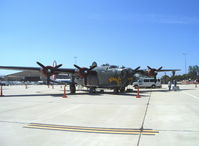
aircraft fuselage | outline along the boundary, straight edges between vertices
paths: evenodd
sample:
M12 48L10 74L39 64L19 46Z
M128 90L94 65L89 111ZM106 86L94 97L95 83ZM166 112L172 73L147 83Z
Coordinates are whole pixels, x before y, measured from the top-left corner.
M86 78L75 78L75 81L76 83L86 87L93 88L91 87L98 88L108 88L113 89L118 88L119 90L122 86L123 87L127 86L129 82L131 82L133 79L133 75L127 79L123 79L122 77L122 73L124 69L114 66L110 66L106 65L108 66L100 66L93 69L93 72L89 73ZM128 80L128 83L127 82L126 80Z

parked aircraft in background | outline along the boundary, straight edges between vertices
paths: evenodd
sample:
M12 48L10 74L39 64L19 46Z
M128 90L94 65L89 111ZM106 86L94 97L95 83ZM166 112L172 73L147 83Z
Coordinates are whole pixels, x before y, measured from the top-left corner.
M148 70L140 70L140 67L135 68L135 69L123 67L119 67L114 65L105 64L98 67L96 62L94 62L89 68L83 67L79 67L78 65L74 65L75 69L67 68L61 68L62 64L57 65L53 66L45 66L39 62L36 63L41 67L30 67L4 66L0 66L0 69L20 70L27 71L38 71L43 73L47 78L47 84L51 84L49 83L54 81L50 79L52 76L60 74L69 74L71 79L65 82L70 85L70 89L71 93L75 93L76 91L76 85L81 85L85 87L89 88L91 93L94 92L96 88L104 88L113 89L115 93L121 92L125 92L125 87L131 84L136 79L135 74L137 73L147 75L154 78L156 80L157 73L163 71L171 71L175 72L180 70L162 70L162 66L158 69L153 69L155 68L148 67Z

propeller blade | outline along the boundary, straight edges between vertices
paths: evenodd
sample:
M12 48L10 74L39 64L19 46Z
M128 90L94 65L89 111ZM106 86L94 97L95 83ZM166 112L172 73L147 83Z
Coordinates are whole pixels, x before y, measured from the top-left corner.
M74 64L75 67L80 70L81 68L78 66Z
M161 65L161 67L156 70L159 71L163 68Z
M54 70L55 70L61 67L63 65L61 64L60 64L56 66L55 65Z
M153 69L149 66L147 66L148 69Z
M36 62L40 67L45 68L45 66L39 62Z
M92 65L94 66L91 66L89 70L91 70L95 68L96 66L97 65Z
M136 71L140 69L140 66L134 69Z

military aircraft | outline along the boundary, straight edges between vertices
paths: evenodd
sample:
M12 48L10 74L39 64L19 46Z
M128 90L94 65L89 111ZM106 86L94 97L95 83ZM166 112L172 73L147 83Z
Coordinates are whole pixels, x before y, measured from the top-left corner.
M89 68L85 67L78 67L80 66L74 64L75 69L69 68L59 68L63 65L61 64L53 66L44 66L42 63L38 62L36 63L41 67L30 67L8 66L0 66L0 69L20 70L27 71L38 71L43 73L47 78L47 84L51 84L49 83L54 81L49 77L59 74L69 74L71 78L72 79L66 83L70 85L70 89L71 93L75 93L76 91L76 85L81 85L90 89L90 93L94 93L96 88L104 88L113 89L114 93L123 92L125 91L125 87L129 85L136 79L135 74L138 73L146 75L152 76L156 79L157 72L162 71L179 71L177 70L162 70L162 66L158 69L156 69L148 67L148 70L140 70L140 66L134 69L123 67L119 67L114 65L104 64L98 67L96 62L93 62L91 66Z

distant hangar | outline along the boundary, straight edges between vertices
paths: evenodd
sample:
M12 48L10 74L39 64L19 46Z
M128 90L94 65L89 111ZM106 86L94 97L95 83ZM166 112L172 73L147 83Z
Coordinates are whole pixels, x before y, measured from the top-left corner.
M19 72L7 75L3 77L2 76L2 80L7 81L39 81L46 80L46 77L41 73L37 71L21 71L23 72ZM64 75L57 75L59 76L55 76L60 79L65 79L69 78L68 76Z

